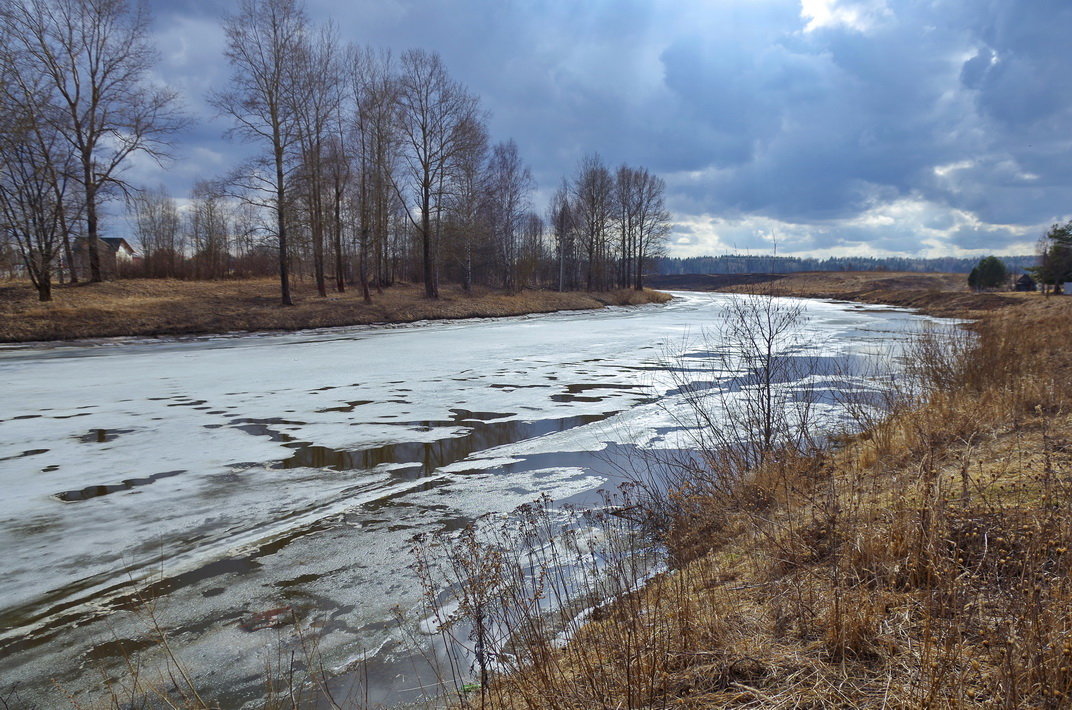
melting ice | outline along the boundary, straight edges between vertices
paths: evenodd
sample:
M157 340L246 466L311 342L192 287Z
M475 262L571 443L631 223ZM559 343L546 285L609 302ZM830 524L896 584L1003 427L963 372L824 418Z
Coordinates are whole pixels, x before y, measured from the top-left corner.
M130 611L147 588L156 601L154 612L197 681L227 707L256 697L272 630L250 631L249 619L286 606L298 611L322 633L321 652L334 668L367 652L389 678L404 652L394 613L415 608L420 594L409 568L411 543L417 533L455 529L486 513L504 513L545 493L558 501L593 502L595 490L615 483L598 454L627 455L630 446L679 446L671 413L678 404L660 367L668 355L702 356L702 333L721 318L728 296L681 293L670 304L500 319L161 341L132 340L0 348L0 550L0 693L17 682L22 699L48 706L59 700L52 678L78 699L100 692L100 671L119 668L124 656L145 647L146 618ZM808 301L808 338L817 357L847 358L885 349L892 338L927 320L903 311Z

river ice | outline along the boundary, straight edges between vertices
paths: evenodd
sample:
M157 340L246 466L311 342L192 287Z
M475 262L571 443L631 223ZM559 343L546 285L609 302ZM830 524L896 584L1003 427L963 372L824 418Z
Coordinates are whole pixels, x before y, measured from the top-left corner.
M142 645L149 621L132 611L135 590L151 585L157 616L193 674L229 707L254 697L272 631L248 632L239 622L251 614L287 605L299 610L322 631L321 651L333 667L378 649L387 669L405 644L391 618L416 606L419 593L408 567L414 534L453 529L484 513L504 513L545 493L557 500L590 501L595 490L614 483L597 454L607 446L679 446L670 380L659 370L667 355L702 354L704 329L717 322L728 296L680 293L671 304L511 318L161 341L129 340L0 348L0 630L0 695L17 682L21 698L47 706L63 703L51 679L77 698L97 698L102 678ZM814 355L841 359L885 350L892 339L928 319L890 309L808 301L807 335Z

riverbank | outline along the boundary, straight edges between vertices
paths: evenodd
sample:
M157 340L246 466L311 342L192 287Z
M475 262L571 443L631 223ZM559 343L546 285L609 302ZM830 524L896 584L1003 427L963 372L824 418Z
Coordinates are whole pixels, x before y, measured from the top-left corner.
M1065 706L1072 686L1067 659L1072 652L1072 488L1072 358L1060 338L1072 329L1072 300L1031 294L1008 307L991 310L978 321L979 344L940 330L916 352L917 373L929 389L925 405L906 396L888 400L885 419L859 408L864 434L840 438L837 448L774 458L768 466L720 490L685 489L668 501L678 507L662 534L671 554L671 570L584 617L590 622L563 648L555 632L540 641L529 627L515 627L515 643L538 643L531 654L512 649L533 664L481 687L481 707L778 707ZM242 619L217 591L235 582L215 579L189 591L202 615L214 619ZM214 416L216 402L199 391L174 393L162 387L160 407L182 406L166 415ZM609 354L585 354L584 371L623 347L621 336L600 336L587 327L578 336L586 349L598 342ZM569 377L548 368L570 395L583 383L605 388L614 370ZM379 378L406 387L398 406L407 409L424 399L389 366ZM343 575L326 574L324 586L351 590L354 607L368 602ZM255 389L202 364L228 391L247 395ZM333 390L331 403L353 408L364 394ZM368 549L375 526L347 525ZM325 547L311 546L291 559L322 560ZM481 391L496 392L495 366L474 367L491 379ZM211 647L234 663L232 642L204 643ZM286 421L298 427L313 414L288 411ZM317 412L347 411L325 406L318 393L309 407ZM242 371L270 372L257 366L243 352ZM254 621L283 606L255 607ZM320 393L325 383L314 379L300 389ZM226 480L226 500L237 509L232 481ZM316 372L313 367L286 371L287 388L297 372ZM191 699L187 707L214 707ZM141 501L156 488L138 490ZM632 590L634 578L617 588ZM188 386L198 378L177 378Z
M974 292L968 288L966 275L904 272L805 272L790 274L745 274L657 276L652 279L652 286L659 289L731 292L759 292L772 295L851 301L911 308L935 317L975 318L994 310L1035 300L1041 294L1006 292Z
M1052 336L1072 332L1072 300L1028 294L998 308L972 307L951 312L961 317L977 315L977 340L940 331L925 339L912 352L911 367L926 392L922 403L908 395L887 400L883 417L860 410L863 433L843 438L836 447L802 456L786 454L717 491L684 488L673 502L675 514L664 534L675 567L634 594L629 594L584 627L564 650L524 671L501 679L489 694L491 707L860 707L1067 707L1072 698L1072 371L1072 351ZM779 279L782 289L808 284L810 274L797 279Z
M53 302L39 303L33 290L26 284L0 284L0 343L108 337L207 334L234 332L277 331L382 323L407 323L421 320L496 317L665 302L671 297L651 289L640 292L626 289L601 293L538 291L524 291L513 295L478 287L469 295L453 284L442 288L440 300L425 299L421 285L398 284L373 295L372 304L363 303L359 289L319 298L311 282L294 284L294 307L279 306L278 280L268 279L205 282L156 279L133 279L55 288Z

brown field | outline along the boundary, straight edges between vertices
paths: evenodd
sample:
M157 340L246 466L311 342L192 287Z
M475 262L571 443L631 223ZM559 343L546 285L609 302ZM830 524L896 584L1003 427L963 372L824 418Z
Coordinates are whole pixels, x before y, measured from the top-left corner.
M632 305L669 300L669 296L650 290L642 292L627 290L598 293L527 291L512 295L481 288L468 296L457 286L444 286L439 301L424 299L422 286L400 283L379 294L373 292L373 304L364 304L357 289L319 299L311 282L293 285L294 307L279 306L278 280L196 281L133 279L54 288L54 301L40 304L28 283L0 283L0 342L17 342L125 336L150 336L303 329L364 324L412 322L417 320L507 316L565 310L600 308L609 305Z
M805 272L792 274L690 275L652 277L650 281L653 288L672 290L694 290L736 292L757 290L774 295L853 301L913 308L930 315L946 317L975 317L985 312L1037 298L1040 294L1005 292L973 292L968 288L966 274L935 274L904 272Z

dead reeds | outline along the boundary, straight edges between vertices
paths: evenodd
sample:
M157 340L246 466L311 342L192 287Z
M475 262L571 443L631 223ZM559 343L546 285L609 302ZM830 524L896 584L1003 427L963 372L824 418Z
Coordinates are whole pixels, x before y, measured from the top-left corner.
M710 451L652 462L667 469L652 477L672 484L661 498L642 480L591 514L569 514L541 501L506 522L488 521L455 537L421 544L418 564L433 621L452 649L444 676L452 703L463 707L539 709L764 707L771 708L1069 707L1072 685L1072 354L1056 334L1072 332L1072 303L1031 304L998 313L966 330L931 329L906 349L906 377L890 380L885 395L865 392L847 407L858 423L832 446L805 438L774 436L746 459Z
M597 607L561 649L524 635L529 653L522 653L478 695L461 696L461 705L494 708L924 707L1067 707L1072 700L1072 483L1072 353L1054 344L1054 332L1072 332L1072 307L1011 309L965 330L932 329L907 348L907 376L879 408L862 406L864 430L846 434L836 449L778 445L714 487L703 479L717 476L718 457L693 457L653 513L673 568Z

